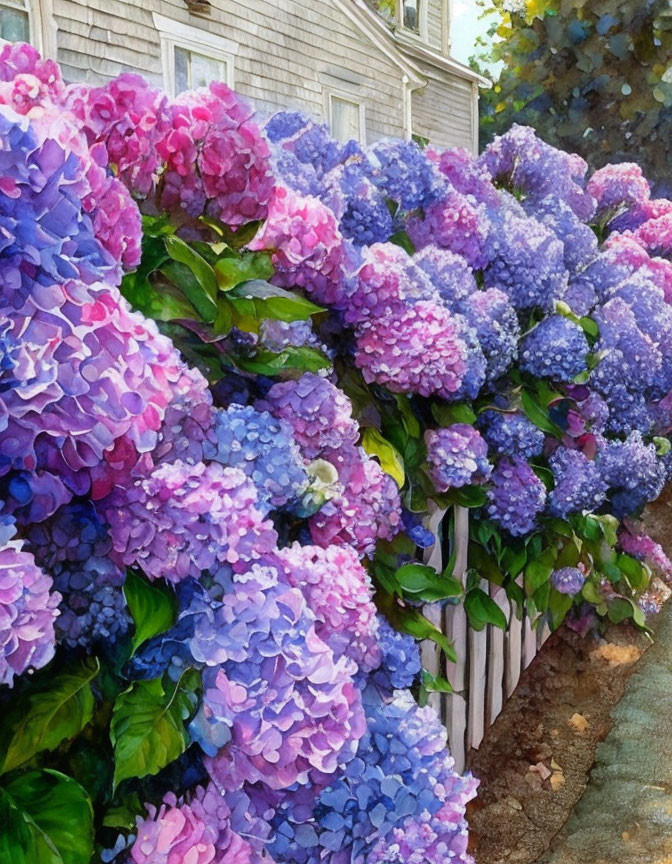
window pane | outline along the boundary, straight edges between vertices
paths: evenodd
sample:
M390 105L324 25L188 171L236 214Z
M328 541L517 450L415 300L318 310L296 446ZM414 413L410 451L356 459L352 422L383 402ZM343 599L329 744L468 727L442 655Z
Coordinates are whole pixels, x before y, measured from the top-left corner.
M175 92L180 93L189 89L189 78L188 74L189 62L189 52L177 46L174 49L175 71Z
M30 37L29 18L27 12L1 4L0 5L0 37L8 41L29 41Z
M206 56L191 52L191 85L193 88L206 86L213 81L225 81L226 76L223 62Z
M419 4L420 0L403 0L403 26L408 29L419 32Z
M335 138L342 142L345 142L352 139L359 140L361 134L359 104L333 96L331 97L331 131Z

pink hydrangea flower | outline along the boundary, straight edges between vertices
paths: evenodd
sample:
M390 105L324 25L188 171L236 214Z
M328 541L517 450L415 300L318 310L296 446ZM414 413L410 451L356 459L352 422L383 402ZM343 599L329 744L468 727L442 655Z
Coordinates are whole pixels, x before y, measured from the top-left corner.
M175 583L189 576L199 578L202 571L211 569L220 563L241 566L273 550L277 538L271 523L264 520L256 506L257 498L255 488L240 470L225 468L218 463L189 465L179 461L158 466L147 478L137 480L130 489L117 491L100 506L110 524L110 531L119 564L140 566L150 578L163 578Z
M429 207L423 218L415 217L408 221L407 230L413 243L418 249L432 243L464 257L473 269L482 269L488 262L486 251L486 243L490 230L490 223L484 207L476 203L473 197L464 195L456 190L451 190L442 200Z
M376 639L378 628L377 611L372 599L373 591L370 576L361 564L356 550L348 546L330 546L325 549L318 546L301 546L296 543L279 551L276 556L279 566L280 578L292 586L300 589L316 619L316 633L334 652L337 657L343 655L352 659L361 671L367 672L379 667L381 660L381 653Z
M209 214L234 227L266 217L273 188L269 147L254 120L251 107L222 82L212 82L209 87L180 94L170 106L170 129L157 145L158 153L165 163L165 172L162 179L161 206L169 210L182 209L192 217L201 215L207 200Z
M391 539L401 530L401 505L398 489L393 479L383 471L379 464L368 456L362 448L344 446L337 450L324 452L322 456L336 467L339 477L339 493L325 504L309 521L311 536L314 542L325 549L334 544L352 546L362 555L371 556L379 539Z
M631 236L636 241L653 256L668 256L672 250L672 211L658 217L647 221L631 232L626 232L627 236Z
M650 197L650 186L637 163L627 163L610 164L594 173L587 184L586 191L597 200L597 218L601 217L607 214L613 214L620 208L627 208L639 205L647 201Z
M468 349L460 337L458 325L446 308L431 302L419 301L400 315L385 316L362 324L357 331L355 361L366 381L384 385L394 392L405 393L417 393L424 396L437 395L449 399L458 391L467 368Z
M667 581L672 581L672 563L660 544L656 542L646 534L638 533L626 526L619 533L619 544L622 550L628 554L647 563L660 573Z
M648 276L659 287L663 290L667 303L672 302L672 263L660 257L652 257L634 235L630 232L625 234L612 234L604 243L602 255L607 270L613 267L621 270L621 278L638 273Z
M59 66L55 61L42 59L34 47L25 43L9 43L4 44L0 52L0 104L10 105L18 114L26 114L35 108L39 108L50 103L60 103L65 86L63 82Z
M3 539L0 545L0 684L12 686L14 677L23 673L29 668L38 669L46 665L53 657L55 646L54 622L59 613L57 608L62 596L56 592L50 593L52 579L37 566L32 555L22 549L22 542ZM11 531L0 525L0 531L11 536Z
M346 256L343 239L338 227L336 216L327 206L312 196L302 196L283 186L277 186L270 204L268 218L248 248L255 251L266 250L271 251L276 273L272 280L278 285L300 287L318 303L343 308L346 302L344 267Z

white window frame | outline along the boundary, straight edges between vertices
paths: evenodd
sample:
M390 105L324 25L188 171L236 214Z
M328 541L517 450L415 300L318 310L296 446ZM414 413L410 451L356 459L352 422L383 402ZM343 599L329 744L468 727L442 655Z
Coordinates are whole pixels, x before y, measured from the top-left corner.
M397 22L399 30L407 38L426 43L428 39L428 4L431 0L418 0L419 16L418 29L414 30L406 27L404 24L404 19L403 0L397 0Z
M219 35L203 29L185 24L154 12L153 17L154 25L159 33L164 83L164 88L170 97L175 97L175 48L178 47L223 63L226 71L225 82L230 88L234 88L235 66L235 59L239 49L238 43Z
M325 113L330 130L333 135L333 99L335 98L352 104L357 106L359 113L359 135L357 140L363 144L367 144L366 117L366 106L357 95L349 92L330 88L324 90L325 104Z
M29 43L35 47L43 57L56 59L56 26L52 6L52 0L5 0L7 6L12 6L27 13L29 24ZM0 39L0 44L4 44L6 40Z

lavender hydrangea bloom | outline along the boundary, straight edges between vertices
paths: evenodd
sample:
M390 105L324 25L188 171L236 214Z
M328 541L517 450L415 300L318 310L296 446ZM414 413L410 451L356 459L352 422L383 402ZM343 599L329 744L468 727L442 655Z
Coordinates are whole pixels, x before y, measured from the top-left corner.
M90 648L92 644L103 642L109 645L128 631L131 622L122 588L126 576L107 558L90 557L81 564L58 567L55 574L54 584L63 597L60 616L56 622L56 632L59 641L64 641L72 647L79 645Z
M571 275L576 274L593 261L598 256L598 242L596 234L591 227L578 218L574 212L567 204L547 198L540 203L526 208L528 215L539 220L549 227L563 244L564 250L564 264Z
M587 368L586 357L590 350L583 328L562 315L551 315L540 322L522 339L519 352L521 369L536 377L546 377L565 382L570 382Z
M301 864L337 864L342 861L382 861L381 851L393 844L398 832L410 831L410 823L430 823L436 834L436 850L442 850L453 860L467 862L471 860L466 853L467 834L464 816L466 803L475 793L477 782L468 775L461 777L455 772L453 760L445 749L446 732L433 709L418 707L409 693L398 692L391 703L383 704L374 691L366 694L367 728L354 757L345 767L342 776L320 791L311 811L300 792L288 795L277 804L273 823L275 834L269 850L276 859ZM438 864L442 857L430 857L431 864Z
M310 346L319 347L319 341L312 328L310 321L298 321L286 322L274 319L263 319L260 324L259 343L266 349L275 353L279 353L289 347L299 347Z
M78 499L60 508L54 514L51 518L30 526L27 532L29 547L39 566L52 569L62 562L81 563L92 557L102 558L108 555L112 547L111 540L93 505L90 501Z
M549 463L554 476L555 486L549 497L549 512L554 516L565 518L570 514L587 510L593 511L598 509L606 499L607 487L597 462L589 460L582 451L559 447L550 458Z
M489 260L488 238L493 228L485 207L476 203L473 198L464 195L453 189L448 189L437 202L428 207L424 214L411 216L406 223L407 232L415 247L419 249L429 244L439 246L463 257L472 269L481 269L486 266Z
M542 482L526 462L519 458L502 457L491 474L492 487L488 492L487 514L501 527L515 537L528 535L536 527L538 515L543 511L546 501L546 490Z
M353 242L355 246L366 246L376 243L385 243L395 231L395 224L384 197L368 176L369 172L358 164L349 164L338 169L327 177L331 187L336 187L336 194L340 199L341 215L339 225L342 235Z
M488 238L486 255L489 262L484 272L484 283L486 288L498 288L506 293L517 310L528 310L537 307L547 311L551 308L554 300L562 295L569 279L564 260L564 247L552 230L535 219L518 217L506 212L497 222Z
M386 692L391 692L395 690L405 690L411 687L421 671L422 666L418 644L413 637L394 630L383 616L379 616L378 641L382 655L380 666L373 674L372 679L376 685Z
M635 163L624 162L617 164L610 164L595 172L590 179L587 186L587 191L597 200L597 218L602 219L614 216L620 209L634 207L647 201L650 197L650 187L642 172L641 167Z
M352 753L352 747L365 730L360 695L353 682L354 664L345 657L337 658L315 631L315 620L300 589L279 583L275 569L255 564L246 574L236 577L230 591L225 593L209 618L198 624L191 643L193 655L212 665L203 673L205 713L231 728L231 742L214 757L206 758L206 769L222 788L238 789L243 782L261 782L274 789L284 789L296 782L305 783L314 775L332 774ZM215 639L207 638L211 630Z
M486 363L486 381L491 384L504 374L510 367L517 357L520 328L516 312L506 294L495 287L482 291L477 291L457 304L456 309L476 332Z
M36 566L33 556L24 550L21 541L10 539L14 530L5 520L3 533L7 539L0 547L0 684L12 686L14 677L23 673L29 668L38 669L46 665L54 655L55 642L54 623L59 613L57 609L61 596L56 592L51 593L52 579Z
M368 149L368 156L373 168L373 181L385 197L395 202L403 212L427 207L435 201L440 193L442 185L440 176L436 168L414 141L379 141Z
M492 469L487 457L488 453L487 443L476 429L468 424L459 423L437 430L426 430L425 441L427 448L427 457L430 468L430 476L436 490L442 492L468 485L484 483L489 477Z
M666 475L665 464L657 457L655 445L645 443L639 431L632 431L625 441L607 441L598 457L598 465L604 481L611 491L611 499L614 512L619 518L623 518L638 510L648 502L656 499L664 486Z
M553 571L551 575L551 584L557 591L563 594L572 595L578 594L581 590L586 580L585 572L575 567L565 567Z
M537 427L521 412L487 410L480 416L479 422L488 445L499 454L529 460L539 456L543 451L545 436L543 432Z
M463 257L447 250L434 245L427 245L416 254L413 259L425 272L444 303L453 311L461 311L454 309L455 304L465 300L477 291L476 281L470 268Z
M251 406L244 406L233 404L228 409L216 411L213 431L214 443L206 442L204 446L205 459L215 460L228 467L241 469L254 484L258 498L258 505L260 510L282 507L299 497L307 484L307 477L298 447L294 440L291 426L285 421L276 419L267 411L259 411Z
M280 420L284 420L290 425L303 456L310 460L317 458L326 449L337 449L347 444L354 444L359 436L358 425L352 417L352 406L344 393L325 378L313 373L306 373L297 380L280 382L273 385L264 398L257 403L257 408L268 411Z
M240 469L226 468L217 463L190 465L178 461L159 466L146 478L137 480L131 489L115 493L103 505L118 561L126 565L140 565L149 578L165 578L175 583L189 576L198 578L203 570L209 570L224 562L234 565L255 560L275 546L276 536L270 522L264 520L258 508L255 488Z

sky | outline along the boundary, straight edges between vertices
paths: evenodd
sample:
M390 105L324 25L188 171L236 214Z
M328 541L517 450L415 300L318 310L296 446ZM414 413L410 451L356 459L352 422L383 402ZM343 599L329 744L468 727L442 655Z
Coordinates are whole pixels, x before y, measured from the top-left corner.
M451 55L457 60L466 64L476 50L475 45L477 37L486 35L489 24L489 19L481 20L483 6L478 6L476 0L450 0L451 16Z

